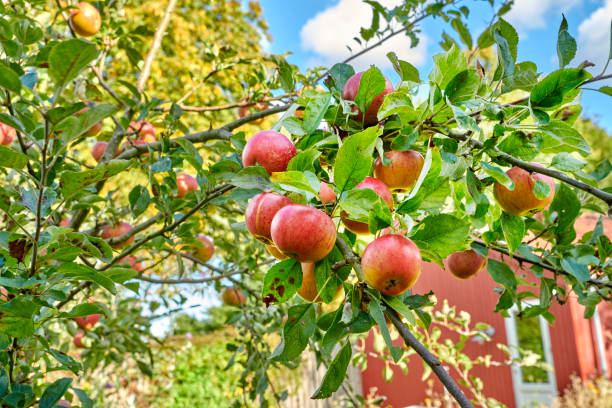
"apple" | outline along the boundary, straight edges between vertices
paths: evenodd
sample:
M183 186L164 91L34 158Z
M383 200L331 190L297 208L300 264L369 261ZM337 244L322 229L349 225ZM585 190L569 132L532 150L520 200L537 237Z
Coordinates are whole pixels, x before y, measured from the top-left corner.
M336 237L336 228L331 218L322 211L305 205L294 204L285 206L278 211L272 220L271 229L271 234L274 244L282 253L299 262L316 262L329 254L335 245Z
M73 339L73 343L76 347L81 348L85 348L85 346L82 342L82 340L85 335L86 334L82 331L78 331L74 336Z
M89 137L91 137L96 135L101 131L103 126L103 122L101 121L93 125L88 131L84 133L84 136ZM74 116L77 117L81 114L91 109L89 108L95 105L92 102L88 101L83 101L87 106L76 113L75 112Z
M72 218L64 218L60 220L60 224L58 224L62 227L68 227L70 225L71 219Z
M282 208L289 205L294 204L292 200L279 194L271 193L261 193L251 198L247 206L245 214L245 219L247 228L252 235L258 240L268 244L272 243L271 228L272 220L277 212Z
M97 324L100 319L100 314L94 314L92 315L80 317L75 317L74 320L81 329L86 331L90 330Z
M190 175L183 173L176 175L176 182L178 191L174 198L180 199L185 197L190 191L194 191L199 189L198 183L196 179Z
M387 186L381 181L372 177L366 177L361 183L356 186L356 189L360 189L367 188L371 189L379 195L388 205L389 209L393 210L393 197ZM369 234L370 232L367 223L351 220L348 217L347 213L343 211L341 214L341 219L346 228L357 234Z
M132 225L126 222L118 222L112 226L108 225L102 229L101 238L106 240L109 239L119 237L123 235L133 229ZM118 249L130 244L134 242L135 238L136 237L132 236L123 242L118 244L111 245L112 248Z
M92 149L92 155L94 159L98 162L100 161L109 143L102 141L98 142L96 142ZM114 158L118 156L122 149L121 149L114 154Z
M467 279L476 274L485 268L487 264L487 259L480 256L474 251L472 249L453 253L446 258L444 263L447 270L451 272L456 277L460 279Z
M296 154L296 149L292 142L287 137L281 133L270 131L263 131L256 134L246 143L242 156L243 164L245 167L257 165L263 166L269 174L276 172L281 172L286 171L289 162Z
M272 255L275 258L279 260L285 260L289 258L289 257L280 252L273 244L266 244L265 247L268 253Z
M381 93L374 97L370 105L367 109L364 116L360 110L355 119L359 122L363 122L364 125L372 125L378 123L378 118L377 116L379 109L383 102L385 96L394 90L392 85L388 78L385 77L385 88ZM360 82L363 72L360 72L350 77L347 81L342 92L342 99L347 100L354 101L358 93ZM355 105L353 111L359 110Z
M100 30L101 24L101 17L99 12L96 7L86 2L79 2L76 8L71 9L70 20L70 24L73 30L78 34L85 37L93 36Z
M315 270L315 264L311 262L303 262L301 265L303 275L301 287L299 288L297 292L300 297L306 301L314 303L321 303L322 299L317 295L319 294L316 283ZM337 289L337 290L331 302L332 304L343 292L343 288L341 284Z
M269 105L266 101L260 101L253 105L245 106L239 106L238 111L239 117L242 118L252 113L252 110L258 111L262 111L267 109ZM240 103L249 102L250 98L247 97L240 100ZM261 121L261 120L257 121L252 122L257 123Z
M8 292L6 288L2 286L0 286L0 301L4 301L4 302L8 301Z
M142 262L138 262L138 257L131 255L125 257L119 262L129 264L132 269L137 272L141 272L144 268L144 266Z
M521 168L515 166L505 172L514 183L514 190L509 190L499 182L495 182L494 189L494 195L500 207L508 214L518 216L528 215L542 210L552 202L555 192L555 186L554 181L551 177L538 173L531 173ZM547 183L550 187L550 192L548 196L541 200L537 198L533 192L533 186L537 180Z
M7 146L11 144L16 135L16 132L14 128L10 127L10 126L0 122L0 145L4 145Z
M303 120L304 113L304 109L299 109L294 112L294 117L299 118L297 119Z
M245 303L245 297L241 290L235 287L225 288L222 292L221 299L225 305L235 306L239 306Z
M326 183L324 182L320 182L320 186L319 197L321 202L325 204L326 203L334 202L336 198L334 190Z
M201 246L197 246L194 251L193 256L200 261L205 263L210 260L214 253L215 248L214 244L210 238L203 234L199 234L197 239L201 244Z
M65 400L66 399L62 399L58 401L56 405L57 407L61 407L68 408L72 406L69 401Z
M370 286L378 290L384 295L393 296L399 295L413 286L421 272L422 262L420 251L414 242L404 236L396 234L388 234L380 237L368 244L363 253L361 265L365 280Z
M136 134L138 140L142 140L148 143L152 143L157 141L155 128L151 123L143 120L138 120L140 121L131 122L127 130L130 133Z
M423 156L420 153L413 150L403 151L395 151L386 152L384 155L392 161L388 166L383 165L381 158L379 156L374 163L374 177L385 183L390 190L409 190L414 186L421 172L424 162Z

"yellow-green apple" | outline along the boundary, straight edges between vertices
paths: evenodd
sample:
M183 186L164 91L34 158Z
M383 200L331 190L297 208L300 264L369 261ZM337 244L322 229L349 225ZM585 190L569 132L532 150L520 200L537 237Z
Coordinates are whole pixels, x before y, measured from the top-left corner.
M393 296L399 295L413 286L421 272L422 262L420 251L414 242L401 235L391 234L379 237L370 243L365 249L362 257L361 266L366 282L372 287L378 290L384 295Z
M89 137L95 136L96 135L101 131L103 126L103 122L101 121L93 125L88 131L84 133L84 136ZM94 106L93 102L88 101L84 101L84 102L87 106L76 113L73 115L78 117L81 114L88 111L92 107Z
M315 264L311 262L301 262L302 276L302 283L297 292L300 297L306 301L314 303L319 303L323 301L318 294L319 294L316 283ZM334 302L336 298L343 294L343 288L341 284L337 289L331 302L330 303Z
M234 306L239 306L245 303L245 299L244 295L241 290L235 287L227 287L222 292L221 298L224 304Z
M474 250L468 250L452 253L445 260L445 268L449 271L456 277L460 279L467 279L476 274L485 268L487 264L487 259L480 256Z
M270 229L272 221L276 213L282 208L289 205L294 204L292 200L279 194L271 193L261 193L253 197L249 202L246 209L245 218L247 228L252 235L257 239L267 244L272 243L272 238Z
M505 172L514 183L514 189L510 190L500 183L495 181L494 190L494 195L501 208L507 213L511 215L521 216L534 213L543 209L552 202L555 192L555 186L554 181L551 177L538 173L531 173L519 167L515 166ZM542 181L549 185L550 189L549 195L543 199L538 199L533 192L533 187L536 181Z
M372 177L366 177L361 183L356 186L356 189L363 189L368 188L372 190L383 199L391 210L393 209L393 197L387 186L381 181ZM347 213L343 211L341 214L341 219L346 228L357 234L369 234L370 232L367 223L351 220L348 217Z
M214 244L210 238L203 234L199 234L197 239L201 245L196 247L193 255L195 258L202 262L207 262L212 258L215 249Z
M273 244L266 244L265 247L268 253L269 253L275 258L279 260L284 260L289 258L289 257L280 252Z
M190 175L183 173L176 175L176 182L178 191L174 198L180 199L185 197L190 191L196 191L199 187L198 183L196 179Z
M132 269L137 272L141 272L144 268L144 267L143 263L138 261L138 257L131 255L125 257L119 262L129 264Z
M390 190L409 190L414 186L421 172L424 162L423 156L420 153L412 150L406 151L391 151L384 154L391 161L388 166L383 165L381 158L379 156L374 163L374 176L378 179L385 183Z
M131 122L128 128L128 132L136 135L138 140L142 140L148 143L152 143L157 141L155 127L149 122L142 120L138 120L140 121Z
M70 23L74 31L78 34L85 37L93 36L100 30L101 24L101 17L99 12L96 7L86 2L79 2L76 8L71 9L70 19Z
M359 122L363 122L364 125L372 125L378 122L378 118L377 116L379 109L383 102L385 96L394 90L392 85L388 78L385 77L385 88L381 93L374 97L370 105L366 111L364 116L360 110L354 118ZM347 81L342 92L342 99L347 100L354 101L358 93L360 82L363 72L360 72L350 77ZM352 111L358 111L359 109L355 105Z
M320 186L319 197L322 203L327 203L334 202L336 197L335 198L335 194L333 190L328 184L324 182L320 182Z
M73 343L76 347L81 348L85 348L85 346L82 342L82 340L85 335L86 334L82 331L78 331L74 336L73 339Z
M271 234L274 244L282 253L299 262L316 262L329 254L335 245L336 237L336 228L330 217L322 211L305 205L294 204L285 206L278 211L272 220L271 229Z
M10 126L3 123L0 123L0 145L4 145L7 146L11 144L16 135L16 133L15 129Z
M273 131L263 131L254 135L246 144L242 156L242 160L245 167L250 166L259 165L265 168L268 174L286 171L289 162L296 154L296 149L293 143L283 134Z
M129 232L133 228L131 224L121 221L112 226L108 225L102 229L101 238L107 240L113 238L119 237ZM134 242L135 237L133 235L123 242L116 244L110 246L114 248L118 249L130 244Z

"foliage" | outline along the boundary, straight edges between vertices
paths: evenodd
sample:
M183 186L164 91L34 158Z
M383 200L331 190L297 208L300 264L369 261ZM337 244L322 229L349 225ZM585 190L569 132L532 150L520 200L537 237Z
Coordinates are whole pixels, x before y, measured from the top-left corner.
M592 379L583 380L577 376L573 376L571 383L564 391L562 396L558 397L552 404L551 408L576 408L583 407L604 408L608 406L609 402L612 398L612 382L604 377L600 377Z
M514 306L521 316L555 319L548 311L553 302L564 303L573 291L589 317L599 302L612 298L612 246L600 223L578 241L572 224L582 211L606 213L612 204L612 193L597 186L612 170L606 157L586 171L591 149L570 118L578 109L582 88L610 76L604 72L595 76L572 62L576 46L562 19L557 50L562 67L542 77L533 61L517 61L518 34L503 17L513 2L491 3L493 22L475 39L465 25L470 9L454 0L410 0L390 10L370 0L374 16L370 27L362 28L358 41L367 53L372 41L383 41L402 31L417 45L420 19L437 17L455 31L460 42L443 33L443 52L434 57L434 67L427 77L391 52L388 56L403 81L379 103L378 124L364 127L354 109L372 107L386 80L378 68L372 66L363 76L353 101L342 99L343 88L355 70L346 62L302 73L281 55L262 55L258 43L265 28L257 2L250 2L246 11L233 1L187 2L174 11L153 1L95 2L102 16L102 31L89 39L75 38L68 21L73 3L16 0L0 5L0 81L2 105L0 121L15 130L0 148L0 210L3 214L0 236L0 283L6 292L0 301L0 399L12 407L53 406L65 395L77 397L82 406L92 406L88 395L67 373L75 376L124 363L127 355L145 376L156 376L151 320L183 310L189 296L204 294L207 287L235 287L247 300L227 310L237 333L225 347L233 353L227 369L240 373L229 396L235 405L247 400L262 406L288 398L273 372L297 366L308 347L328 370L311 398L328 398L342 387L351 405L365 405L364 397L352 394L344 382L355 338L377 326L395 364L411 350L393 344L385 319L399 313L410 328L419 325L436 334L426 296L409 292L387 297L365 282L359 259L371 237L359 237L341 226L341 216L365 223L376 237L396 222L419 249L422 260L442 264L446 255L472 247L482 255L502 253L532 264L529 281L502 262L490 258L487 271L498 285L496 311L505 315ZM249 199L263 191L273 191L323 211L339 225L334 248L315 265L315 287L326 302L338 291L345 294L330 304L316 305L294 296L301 284L299 263L291 261L277 263L247 231L243 216ZM513 166L555 178L554 200L540 214L508 215L494 202L491 185L516 186L503 169ZM240 156L250 135L238 129L266 118L294 142L298 152L285 171L270 175L262 166L244 167ZM371 173L374 160L390 149L418 151L424 158L422 170L409 191L396 190L389 205L359 184ZM203 262L198 234L210 234L215 244L215 258ZM101 121L105 153L95 161L88 150L98 140L90 133ZM461 354L461 348L439 342L426 345L443 359ZM178 173L195 174L197 189L179 195ZM321 181L330 182L338 200L323 205L317 197ZM487 72L478 61L479 50L495 46L496 58ZM526 191L542 201L554 190L540 180ZM449 375L431 367L458 400L466 400ZM74 318L87 316L101 319L78 334ZM154 142L141 134L143 120L158 125ZM232 121L235 107L251 107L251 113ZM260 101L282 101L263 112L254 103ZM172 19L167 29L154 22L167 13ZM113 236L121 220L135 226ZM534 236L549 243L545 246L531 245ZM65 375L50 381L45 375L58 371ZM539 305L524 307L526 299L539 299ZM427 100L417 100L419 89L426 90ZM195 367L179 372L186 377ZM458 365L459 379L466 368Z

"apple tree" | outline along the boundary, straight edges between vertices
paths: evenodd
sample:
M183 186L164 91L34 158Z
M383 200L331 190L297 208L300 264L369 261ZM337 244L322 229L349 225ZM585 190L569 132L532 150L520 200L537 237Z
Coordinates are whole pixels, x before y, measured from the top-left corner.
M84 372L133 357L144 374L155 375L150 330L151 319L162 304L168 314L183 309L187 296L212 286L235 311L231 318L242 334L227 346L243 370L241 384L248 397L264 406L287 398L267 373L272 367L295 367L305 349L311 349L329 370L311 398L328 398L342 386L353 352L352 338L378 326L392 360L400 361L408 348L418 354L463 408L483 400L468 396L442 366L437 347L426 347L413 335L417 327L428 330L432 321L429 295L410 292L425 262L435 262L460 279L487 272L499 286L496 311L503 314L516 305L523 317L542 316L553 322L549 307L574 293L590 316L599 302L612 300L611 244L600 223L577 242L573 222L583 212L611 213L612 189L597 187L612 169L606 156L589 172L584 171L592 151L575 126L582 92L612 93L598 82L612 77L605 69L590 74L591 62L573 62L577 45L561 15L557 48L559 69L544 75L532 61L517 61L518 34L503 17L513 3L490 0L492 23L475 37L468 28L469 3L450 0L408 0L391 9L371 0L373 22L360 30L359 50L344 62L303 72L280 55L263 55L257 43L266 26L256 1L243 9L237 1L134 1L64 2L14 0L0 4L0 101L0 208L2 215L0 238L0 400L8 407L53 407L67 399L88 408L92 399L72 382ZM393 85L376 66L357 73L349 62L399 34L416 46L421 20L434 18L447 26L432 71L426 76L392 52L387 55L401 80ZM530 265L529 279L490 255L498 252ZM283 340L274 348L264 336L279 332ZM406 347L393 345L389 330L397 330ZM539 298L538 306L523 307L523 300ZM364 404L363 397L348 394L354 405Z

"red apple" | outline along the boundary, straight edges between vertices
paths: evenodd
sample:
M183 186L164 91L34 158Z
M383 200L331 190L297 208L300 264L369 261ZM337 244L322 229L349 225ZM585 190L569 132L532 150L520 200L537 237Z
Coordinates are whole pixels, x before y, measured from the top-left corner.
M238 109L239 117L242 118L252 113L252 109L254 111L262 111L268 108L269 104L268 103L264 101L260 101L253 105L245 106L240 106ZM240 100L240 103L250 101L250 98L247 97ZM257 123L261 121L259 121L255 121L252 123Z
M70 24L73 30L78 34L85 37L93 36L100 30L101 24L101 17L99 11L92 5L86 2L79 2L76 8L71 9Z
M360 111L355 118L358 122L363 122L364 125L372 125L378 122L377 116L379 109L383 102L385 96L394 90L392 85L388 78L385 77L385 89L373 99L370 105L367 109L364 116ZM354 101L358 93L360 82L363 72L360 72L350 77L346 83L342 92L342 98L346 100ZM358 108L355 105L352 110L357 112Z
M367 284L378 290L384 295L393 296L399 295L409 289L416 281L421 271L422 263L420 251L413 241L403 236L395 234L380 236L370 243L364 251L361 263L363 273Z
M0 122L0 145L4 145L7 146L11 144L16 135L16 132L14 128L10 127L10 126Z
M8 301L8 292L6 288L2 286L0 286L0 301L4 301L4 302Z
M369 188L376 192L388 205L389 209L393 210L393 197L387 186L381 181L372 177L366 177L361 183L356 186L357 189ZM341 219L346 228L357 234L369 234L370 232L367 223L351 220L347 217L347 213L343 211L341 214Z
M92 155L94 159L98 162L100 161L108 145L108 143L103 141L102 141L95 143L95 144L92 149ZM117 152L114 156L116 157L118 155Z
M58 224L62 227L68 227L70 225L71 219L72 218L64 218L60 220L60 224Z
M318 294L319 294L316 283L315 270L315 264L311 262L306 262L301 264L302 272L303 274L301 287L299 288L297 292L300 297L306 301L314 303L319 303L323 301ZM332 304L343 292L343 287L339 286L331 302Z
M80 317L75 317L74 320L81 329L86 331L90 330L97 324L100 319L100 314L94 314L92 315Z
M130 265L134 271L139 272L141 272L144 268L144 266L142 262L138 262L138 257L131 255L125 257L119 262L124 263L126 263Z
M200 234L197 239L202 245L195 248L193 256L202 262L206 262L210 260L214 253L215 248L213 243L211 239L206 236L207 235Z
M286 171L289 162L296 154L296 149L292 142L284 135L280 133L272 131L262 131L253 136L247 143L243 151L242 158L244 167L259 165L263 166L269 174L276 172L281 172Z
M281 208L273 218L271 226L271 233L274 244L282 253L299 262L316 262L329 254L335 245L336 237L336 228L330 217L320 210L304 205L293 204Z
M390 190L409 190L414 186L419 176L423 166L424 160L421 154L413 150L403 151L404 152L394 151L386 152L384 155L392 161L388 166L384 166L380 157L377 158L374 163L374 176L378 179L385 183Z
M96 135L101 131L103 126L103 122L101 121L92 126L84 135L84 136L89 137L95 136ZM89 106L87 106L76 113L75 112L74 116L77 117L81 114L90 110L90 106L94 106L92 102L88 101L84 101L84 103Z
M471 250L456 252L448 256L445 260L445 267L456 277L460 279L467 279L476 274L485 268L487 264L487 259L480 256L475 251Z
M86 334L82 331L80 331L76 333L73 338L73 343L76 347L81 348L85 348L85 346L82 342L82 340L85 335Z
M280 252L273 244L266 244L265 247L269 254L270 254L275 258L279 260L284 260L289 258L289 257Z
M272 238L270 230L272 221L276 213L285 206L294 204L291 199L275 193L260 193L252 198L249 202L245 214L245 219L247 228L255 238L267 244L272 243Z
M176 180L178 190L177 195L173 197L179 199L185 197L190 191L194 191L200 188L196 179L190 175L183 173L177 175Z
M64 399L62 399L58 401L56 405L58 407L62 407L67 408L71 407L71 406L70 402Z
M321 182L320 184L320 188L319 197L322 203L327 203L334 202L336 198L334 190L326 183L325 182Z
M113 226L108 225L102 229L101 238L105 240L121 236L133 229L132 225L126 222L118 222ZM134 242L135 237L133 235L125 241L119 244L111 245L113 248L118 249L130 244Z
M245 303L245 296L239 288L233 287L228 287L230 288L225 288L222 292L221 298L224 304L234 306L239 306Z
M148 143L152 143L157 141L155 128L151 123L143 120L140 120L135 122L131 122L127 130L130 133L136 134L138 140L142 140Z
M494 195L501 208L507 213L511 215L521 216L531 214L539 211L543 209L552 202L555 192L555 186L554 181L551 177L538 173L530 173L522 168L514 166L505 173L514 181L514 189L510 190L498 182L495 182L494 189ZM541 200L537 199L533 191L533 187L537 179L546 183L550 186L550 192L548 196Z

